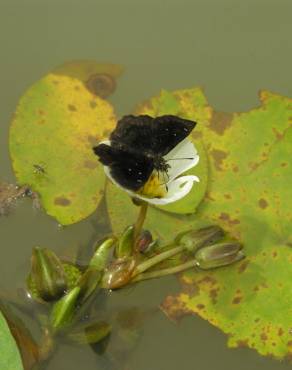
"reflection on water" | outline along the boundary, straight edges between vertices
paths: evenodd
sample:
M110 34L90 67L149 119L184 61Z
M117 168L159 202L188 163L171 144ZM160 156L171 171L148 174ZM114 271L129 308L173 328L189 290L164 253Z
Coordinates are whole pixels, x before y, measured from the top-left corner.
M0 93L2 104L0 115L1 124L0 147L0 180L14 183L9 159L7 138L9 123L19 97L26 88L48 71L68 60L85 58L122 64L126 71L119 81L111 101L120 115L131 112L136 104L155 94L162 88L172 89L203 85L211 105L219 111L239 111L248 109L257 104L257 91L263 87L288 96L292 96L290 76L291 57L290 36L292 3L288 1L262 0L233 1L169 0L166 7L166 2L125 0L121 2L94 0L72 1L2 0L0 17L1 65L0 72L1 82ZM90 369L158 370L183 368L214 369L288 369L290 365L261 357L252 351L243 349L227 350L225 336L198 317L185 318L179 325L172 324L157 308L165 295L175 292L178 288L175 278L165 278L138 284L133 287L111 293L95 304L98 313L111 321L114 325L113 334L98 348L72 345L61 341L51 360L43 368L49 370L67 368L74 370ZM2 250L0 275L3 289L13 295L22 284L28 272L31 248L36 245L52 248L60 254L79 250L79 246L92 245L92 241L108 232L107 223L100 220L98 226L95 215L79 223L65 228L59 227L54 220L32 207L30 199L24 199L11 214L0 219L0 229ZM36 338L40 335L33 321L27 319L28 303L23 310L12 310L29 327ZM85 250L80 258L86 261L90 253ZM105 77L99 84L103 85L107 81Z

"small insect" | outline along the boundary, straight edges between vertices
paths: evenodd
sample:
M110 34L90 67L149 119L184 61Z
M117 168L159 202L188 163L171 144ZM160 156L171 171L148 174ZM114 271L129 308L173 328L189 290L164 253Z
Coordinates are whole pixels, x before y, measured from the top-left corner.
M115 181L125 188L134 191L138 191L147 181L154 170L159 174L161 171L163 179L167 179L170 166L163 157L167 154L189 135L197 123L195 122L171 115L166 115L154 118L147 115L135 116L129 115L124 117L118 122L116 127L110 136L110 145L102 143L93 148L94 153L99 157L99 161L104 165L109 167L111 175Z
M33 164L34 172L36 174L45 174L46 172L45 165L43 164Z

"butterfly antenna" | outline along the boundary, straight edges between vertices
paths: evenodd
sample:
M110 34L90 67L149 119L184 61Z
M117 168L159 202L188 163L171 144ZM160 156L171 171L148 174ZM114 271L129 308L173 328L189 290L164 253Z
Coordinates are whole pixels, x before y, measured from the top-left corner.
M191 160L195 158L193 157L189 158L173 158L167 159L167 161L174 160Z
M167 172L168 171L163 171L162 174L167 176L167 180L164 182L160 183L160 185L166 185L166 189L168 192L168 188L167 183L169 180L169 176ZM159 172L161 171L158 171L158 180L159 178Z

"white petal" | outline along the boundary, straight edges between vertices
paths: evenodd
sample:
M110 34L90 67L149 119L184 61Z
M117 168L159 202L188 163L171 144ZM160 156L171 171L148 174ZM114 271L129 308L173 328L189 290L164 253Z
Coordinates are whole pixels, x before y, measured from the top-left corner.
M194 182L199 182L199 178L197 176L193 176L189 175L190 176L183 176L176 179L169 183L168 187L168 191L166 196L162 198L148 198L132 192L131 191L132 195L149 203L157 205L163 205L174 202L182 198L188 194L192 188Z
M193 167L199 162L199 156L195 147L193 143L190 140L186 139L180 143L164 157L164 158L171 167L168 170L168 182L170 182L184 172Z

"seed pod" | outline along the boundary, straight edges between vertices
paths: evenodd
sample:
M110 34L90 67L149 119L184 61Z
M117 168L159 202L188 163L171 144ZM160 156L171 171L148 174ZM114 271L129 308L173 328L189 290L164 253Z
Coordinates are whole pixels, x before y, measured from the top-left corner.
M184 246L185 249L192 253L203 247L207 245L213 244L222 238L223 238L224 234L223 230L219 226L214 225L206 227L195 230L191 230L180 234L176 237L175 242L180 245Z
M241 250L243 246L237 242L224 242L226 243L221 243L209 246L204 247L200 249L196 252L195 259L196 257L198 267L202 269L210 269L231 264L240 260L245 257Z
M28 278L28 288L31 292L33 296L47 302L56 300L60 298L64 293L67 288L66 275L63 266L61 262L54 252L48 249L44 248L35 247L32 252L31 263L31 272Z

